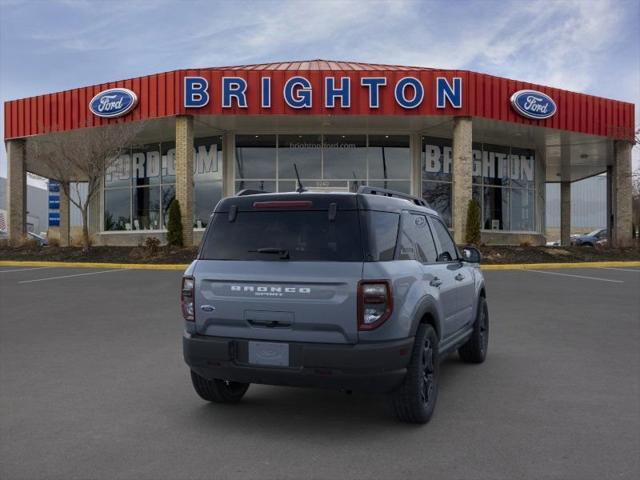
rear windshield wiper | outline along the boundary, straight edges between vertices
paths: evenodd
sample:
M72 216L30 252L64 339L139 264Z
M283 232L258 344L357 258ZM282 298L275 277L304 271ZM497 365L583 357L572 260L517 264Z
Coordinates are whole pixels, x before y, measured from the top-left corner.
M280 259L290 259L289 252L287 249L285 249L274 247L264 247L266 248L261 248L254 250L249 250L250 253L257 253L274 254L278 254L280 255Z

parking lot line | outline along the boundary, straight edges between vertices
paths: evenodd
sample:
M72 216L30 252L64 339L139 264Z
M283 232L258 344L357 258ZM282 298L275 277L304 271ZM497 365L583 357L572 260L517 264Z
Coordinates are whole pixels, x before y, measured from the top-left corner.
M525 271L544 274L572 277L584 279L601 281L615 283L624 283L624 281L620 280L607 279L598 277L594 277L581 275L570 274L555 272L536 270L530 269Z
M601 267L602 269L611 270L622 271L629 272L640 273L640 269L628 269L624 268L606 267Z
M27 280L16 282L21 284L53 280L69 278L82 276L102 274L103 273L110 273L114 272L125 271L121 269L112 269L110 270L106 270L94 272L83 273L71 275L48 277L36 279Z
M54 267L36 267L34 268L26 268L7 270L0 270L0 273L7 273L18 272L27 271L38 270L56 268Z

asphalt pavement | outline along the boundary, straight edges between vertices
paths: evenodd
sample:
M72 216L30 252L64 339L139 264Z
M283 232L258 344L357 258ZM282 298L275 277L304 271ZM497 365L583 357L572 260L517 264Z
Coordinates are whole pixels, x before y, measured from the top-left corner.
M234 406L208 405L194 393L181 354L182 323L178 303L180 271L158 271L1 267L0 272L0 479L197 479L201 478L320 479L569 479L640 478L640 269L629 268L486 272L491 328L489 355L485 364L469 366L453 355L442 364L440 397L432 421L423 427L398 423L388 413L384 396L351 395L330 391L252 385L242 403Z

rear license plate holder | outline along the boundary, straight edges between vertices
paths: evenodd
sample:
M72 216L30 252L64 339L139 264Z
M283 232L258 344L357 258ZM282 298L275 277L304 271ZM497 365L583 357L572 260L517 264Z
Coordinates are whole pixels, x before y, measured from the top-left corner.
M249 355L249 363L253 365L287 367L289 366L289 343L264 342L248 341L249 345L248 349Z

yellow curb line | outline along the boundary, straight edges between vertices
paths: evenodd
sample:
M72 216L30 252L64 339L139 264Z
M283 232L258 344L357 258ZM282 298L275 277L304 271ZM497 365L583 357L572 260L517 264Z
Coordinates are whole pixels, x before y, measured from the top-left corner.
M79 262L45 261L0 261L0 267L4 266L31 267L50 267L83 268L123 269L161 270L177 270L184 271L190 264L142 264L120 263Z
M188 264L143 264L121 263L76 262L46 261L0 261L0 267L4 266L19 267L56 267L79 268L127 269L156 270L165 270L184 271L188 266ZM640 261L606 261L602 262L549 263L505 264L481 265L482 270L512 270L535 269L560 269L583 268L618 267L640 267Z

